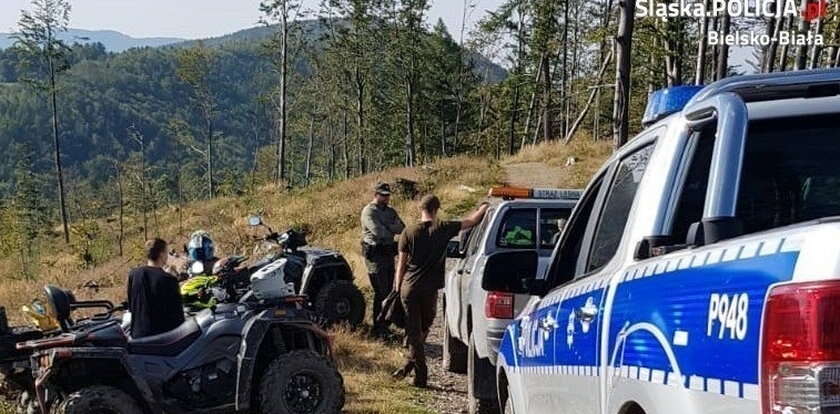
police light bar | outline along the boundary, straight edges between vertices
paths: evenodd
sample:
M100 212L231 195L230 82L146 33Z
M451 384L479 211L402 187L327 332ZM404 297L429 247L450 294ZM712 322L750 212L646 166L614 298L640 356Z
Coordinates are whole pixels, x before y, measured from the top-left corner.
M651 93L645 113L642 120L642 126L647 127L671 114L681 111L692 97L702 90L705 86L679 86L660 90Z
M555 199L578 200L582 195L582 190L568 189L542 188L499 187L492 187L487 195L490 197L499 197L505 199L527 198L534 199Z

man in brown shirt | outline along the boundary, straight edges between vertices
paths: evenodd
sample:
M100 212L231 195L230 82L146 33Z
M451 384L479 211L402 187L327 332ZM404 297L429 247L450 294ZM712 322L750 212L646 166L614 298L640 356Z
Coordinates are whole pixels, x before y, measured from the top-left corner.
M427 195L420 201L421 221L409 227L402 235L399 242L399 252L394 287L400 294L405 312L406 328L406 340L409 350L408 359L404 367L392 374L397 378L403 378L413 370L415 372L414 385L420 387L427 387L428 371L425 355L424 343L435 317L437 304L437 291L444 287L445 260L446 248L449 240L463 230L476 226L482 219L489 205L485 203L463 221L439 221L436 216L440 208L440 201L435 195Z

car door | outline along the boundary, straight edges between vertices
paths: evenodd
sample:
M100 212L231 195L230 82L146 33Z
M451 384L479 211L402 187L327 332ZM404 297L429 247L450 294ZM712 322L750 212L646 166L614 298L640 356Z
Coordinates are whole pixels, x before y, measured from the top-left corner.
M447 324L455 330L454 336L465 342L467 341L466 330L466 312L468 305L468 298L467 294L476 260L483 252L482 245L487 229L492 222L495 212L492 208L485 216L480 224L472 231L467 234L465 256L457 261L452 268L447 271L445 288Z
M570 394L571 389L558 392L557 385L568 386L567 381L562 381L561 373L556 364L555 351L560 344L565 344L565 324L560 320L563 297L568 292L567 283L573 279L576 265L590 221L591 216L599 200L604 174L600 174L585 192L553 253L551 266L547 272L548 283L559 286L540 298L532 299L518 323L511 326L511 336L515 341L515 368L521 372L521 383L515 387L521 392L521 398L514 398L518 412L537 413L556 413L563 403L557 396Z
M575 266L575 279L553 292L553 300L559 302L554 320L556 325L554 348L554 371L549 381L555 391L553 401L555 410L580 413L600 413L601 398L600 389L601 362L600 358L601 326L605 312L604 305L609 283L617 266L608 266L616 254L627 225L634 200L655 145L651 142L615 162L607 176L610 180L609 185L605 185L599 202L590 217Z

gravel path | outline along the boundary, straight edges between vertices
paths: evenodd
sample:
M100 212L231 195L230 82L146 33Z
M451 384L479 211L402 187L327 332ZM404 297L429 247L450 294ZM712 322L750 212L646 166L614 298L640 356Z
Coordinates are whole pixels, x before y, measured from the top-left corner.
M429 382L434 401L430 408L441 414L458 413L467 413L468 402L467 397L467 376L463 375L450 373L444 370L442 362L444 318L441 306L443 301L439 299L439 311L426 343L427 360L429 368Z

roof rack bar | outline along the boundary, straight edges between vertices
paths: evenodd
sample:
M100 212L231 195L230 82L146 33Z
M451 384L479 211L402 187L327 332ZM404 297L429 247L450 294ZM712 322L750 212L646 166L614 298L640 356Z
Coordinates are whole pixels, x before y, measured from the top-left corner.
M687 107L720 94L731 92L740 96L746 102L803 97L810 97L814 89L823 86L835 86L840 85L840 68L771 73L767 74L747 75L727 78L711 84L696 95L688 102Z

